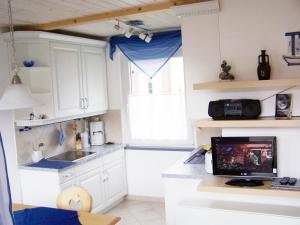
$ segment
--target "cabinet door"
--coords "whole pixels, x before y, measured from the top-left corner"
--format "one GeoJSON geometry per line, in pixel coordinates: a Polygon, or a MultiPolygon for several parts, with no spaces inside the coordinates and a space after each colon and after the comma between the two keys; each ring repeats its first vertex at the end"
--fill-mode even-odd
{"type": "Polygon", "coordinates": [[[79,186],[85,189],[92,197],[93,206],[92,208],[92,212],[98,212],[105,208],[106,202],[105,203],[104,188],[104,180],[101,168],[90,172],[86,174],[79,177],[77,182],[79,186]]]}
{"type": "Polygon", "coordinates": [[[126,178],[125,169],[125,165],[124,160],[120,160],[110,165],[105,168],[104,174],[106,174],[105,191],[106,192],[107,204],[109,205],[115,202],[123,197],[127,194],[126,178]]]}
{"type": "Polygon", "coordinates": [[[56,115],[58,117],[68,116],[80,114],[84,113],[84,110],[82,108],[82,98],[83,94],[82,81],[82,73],[80,53],[80,46],[78,45],[57,43],[52,43],[51,46],[52,63],[53,73],[53,90],[56,115]]]}
{"type": "Polygon", "coordinates": [[[95,47],[84,47],[84,45],[81,49],[83,67],[84,87],[84,95],[86,99],[85,105],[86,107],[86,112],[90,113],[95,112],[107,110],[107,95],[106,62],[105,53],[104,49],[95,47]]]}

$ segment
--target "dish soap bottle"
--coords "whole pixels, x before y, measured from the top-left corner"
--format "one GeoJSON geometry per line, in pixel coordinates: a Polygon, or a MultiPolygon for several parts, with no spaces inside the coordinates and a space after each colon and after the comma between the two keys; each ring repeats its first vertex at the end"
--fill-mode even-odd
{"type": "Polygon", "coordinates": [[[259,80],[270,80],[271,68],[269,64],[269,57],[266,53],[266,50],[261,50],[261,55],[258,56],[258,60],[259,66],[258,64],[257,72],[259,80]]]}
{"type": "Polygon", "coordinates": [[[82,144],[81,137],[80,133],[77,133],[76,136],[76,145],[75,143],[76,147],[75,145],[76,150],[81,150],[82,148],[82,144]]]}

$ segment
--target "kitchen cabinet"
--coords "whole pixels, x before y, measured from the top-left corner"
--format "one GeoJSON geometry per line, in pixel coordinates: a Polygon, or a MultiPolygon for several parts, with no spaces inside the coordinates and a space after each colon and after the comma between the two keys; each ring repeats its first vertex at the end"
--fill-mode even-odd
{"type": "Polygon", "coordinates": [[[80,52],[80,45],[55,43],[51,45],[52,67],[53,72],[54,100],[55,110],[56,116],[60,117],[73,115],[80,114],[84,113],[83,102],[83,94],[81,61],[80,52]]]}
{"type": "Polygon", "coordinates": [[[106,181],[105,186],[106,197],[108,202],[108,204],[112,204],[114,202],[118,199],[125,194],[124,191],[125,191],[124,187],[126,186],[125,179],[125,175],[124,170],[125,172],[125,166],[124,161],[120,160],[108,166],[107,166],[104,171],[106,181]]]}
{"type": "Polygon", "coordinates": [[[20,169],[23,200],[23,204],[50,207],[56,207],[56,198],[61,191],[74,185],[82,187],[92,196],[93,202],[92,212],[103,212],[110,208],[115,203],[123,199],[127,192],[127,188],[125,164],[125,157],[124,148],[119,149],[102,157],[97,157],[85,163],[81,163],[77,166],[66,169],[62,171],[52,170],[45,170],[36,168],[32,169],[24,167],[20,169]]]}
{"type": "MultiPolygon", "coordinates": [[[[42,105],[29,109],[15,110],[15,118],[17,126],[39,126],[62,121],[93,116],[106,113],[108,108],[107,97],[106,42],[95,40],[45,32],[33,31],[16,31],[15,35],[18,58],[18,64],[21,66],[24,60],[34,60],[35,64],[32,68],[21,67],[20,76],[25,84],[29,87],[34,96],[42,105]],[[28,115],[33,112],[36,116],[44,114],[47,115],[47,119],[41,120],[37,119],[30,121],[28,115]]],[[[11,52],[9,45],[9,34],[4,34],[4,40],[6,40],[9,52],[11,52]]]]}
{"type": "Polygon", "coordinates": [[[93,203],[92,207],[93,211],[100,211],[105,208],[105,198],[104,187],[103,183],[105,182],[103,174],[101,169],[97,169],[97,170],[89,172],[79,177],[78,178],[76,184],[81,187],[85,189],[92,197],[93,199],[93,203]]]}
{"type": "Polygon", "coordinates": [[[104,111],[107,110],[107,99],[106,76],[106,68],[105,51],[102,49],[97,47],[83,46],[71,44],[52,43],[51,48],[54,88],[55,89],[54,94],[56,114],[59,117],[104,111]]]}
{"type": "Polygon", "coordinates": [[[107,109],[108,105],[107,100],[107,90],[106,67],[105,52],[103,49],[95,47],[81,47],[81,51],[83,70],[83,79],[84,95],[86,107],[86,112],[102,111],[107,109]]]}

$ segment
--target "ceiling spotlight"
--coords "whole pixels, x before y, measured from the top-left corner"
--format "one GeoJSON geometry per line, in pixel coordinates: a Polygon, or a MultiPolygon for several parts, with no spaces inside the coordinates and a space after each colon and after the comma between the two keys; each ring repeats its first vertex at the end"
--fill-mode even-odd
{"type": "Polygon", "coordinates": [[[142,31],[139,35],[139,38],[143,40],[145,40],[145,39],[147,35],[144,33],[142,31]]]}
{"type": "Polygon", "coordinates": [[[131,28],[125,33],[125,37],[129,38],[133,35],[134,31],[134,28],[131,28]]]}
{"type": "Polygon", "coordinates": [[[152,39],[153,35],[152,33],[148,33],[145,39],[146,44],[147,43],[150,43],[152,39]]]}
{"type": "Polygon", "coordinates": [[[126,33],[125,32],[124,28],[121,27],[119,23],[119,22],[118,20],[118,24],[114,25],[114,28],[122,34],[126,33]]]}

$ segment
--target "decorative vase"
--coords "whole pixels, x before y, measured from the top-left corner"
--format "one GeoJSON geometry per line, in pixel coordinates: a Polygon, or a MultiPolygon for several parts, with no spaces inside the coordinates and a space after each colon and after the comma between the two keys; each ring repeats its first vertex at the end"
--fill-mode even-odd
{"type": "Polygon", "coordinates": [[[257,72],[259,80],[269,80],[270,78],[271,72],[271,68],[269,64],[269,55],[266,54],[266,50],[261,50],[261,55],[258,56],[258,64],[257,72]]]}

